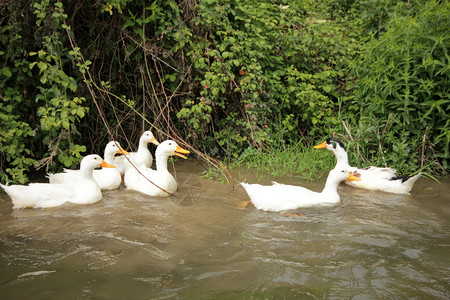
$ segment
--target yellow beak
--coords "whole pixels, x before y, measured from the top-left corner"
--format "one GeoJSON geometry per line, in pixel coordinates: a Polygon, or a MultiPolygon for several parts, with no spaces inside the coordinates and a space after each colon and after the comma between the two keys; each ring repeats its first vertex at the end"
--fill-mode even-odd
{"type": "Polygon", "coordinates": [[[324,142],[318,145],[314,146],[315,149],[325,149],[327,148],[326,141],[324,141],[324,142]]]}
{"type": "Polygon", "coordinates": [[[184,155],[182,154],[187,154],[191,153],[189,151],[184,149],[179,146],[177,146],[177,148],[174,153],[174,155],[181,157],[185,159],[186,159],[188,158],[184,155]]]}
{"type": "Polygon", "coordinates": [[[160,143],[156,140],[157,139],[153,137],[153,138],[149,141],[155,145],[159,145],[160,143]]]}
{"type": "Polygon", "coordinates": [[[100,167],[112,168],[115,168],[115,166],[108,163],[102,160],[102,165],[101,163],[100,167]]]}
{"type": "Polygon", "coordinates": [[[359,181],[362,180],[358,177],[357,177],[354,175],[350,173],[348,178],[346,179],[348,180],[359,181]]]}
{"type": "Polygon", "coordinates": [[[128,152],[121,147],[119,147],[119,151],[118,149],[117,153],[127,155],[129,155],[129,152],[128,152]]]}

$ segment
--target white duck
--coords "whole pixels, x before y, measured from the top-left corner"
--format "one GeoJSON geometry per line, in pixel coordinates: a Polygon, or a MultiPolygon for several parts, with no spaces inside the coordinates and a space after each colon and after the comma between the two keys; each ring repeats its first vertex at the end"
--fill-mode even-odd
{"type": "Polygon", "coordinates": [[[71,202],[77,204],[91,204],[100,201],[102,197],[101,189],[94,179],[92,174],[94,169],[98,167],[108,167],[113,168],[115,167],[103,161],[99,155],[92,154],[85,157],[81,160],[80,170],[81,176],[76,180],[59,184],[41,183],[32,183],[27,186],[19,185],[6,186],[1,184],[0,185],[12,199],[13,209],[30,207],[34,208],[58,207],[66,202],[71,202]]]}
{"type": "Polygon", "coordinates": [[[187,158],[182,154],[187,154],[191,152],[178,146],[177,143],[171,140],[166,140],[158,146],[155,153],[156,163],[156,170],[153,170],[144,166],[139,166],[137,171],[132,165],[128,164],[124,177],[124,182],[127,188],[141,192],[151,196],[160,196],[162,197],[170,195],[159,188],[161,188],[170,193],[174,193],[177,189],[177,183],[174,177],[170,173],[167,168],[167,165],[169,156],[177,155],[185,159],[187,158]]]}
{"type": "MultiPolygon", "coordinates": [[[[117,168],[109,168],[109,167],[93,171],[93,176],[95,180],[98,184],[102,190],[112,190],[117,189],[120,185],[122,181],[122,177],[117,168]]],[[[49,173],[47,177],[52,184],[57,183],[64,183],[78,180],[81,172],[80,170],[76,170],[64,169],[64,173],[59,173],[53,174],[49,173]]],[[[104,152],[104,161],[109,164],[113,165],[114,161],[114,155],[117,153],[128,155],[129,153],[121,147],[119,143],[114,141],[110,141],[106,146],[104,152]]]]}
{"type": "MultiPolygon", "coordinates": [[[[159,146],[159,142],[156,139],[151,131],[145,131],[140,138],[137,152],[131,152],[128,157],[132,161],[134,165],[139,166],[145,165],[146,168],[151,168],[153,160],[152,154],[148,149],[148,143],[152,143],[159,146]]],[[[119,156],[114,158],[114,164],[121,175],[124,175],[125,171],[128,167],[130,165],[128,159],[123,156],[119,156]]]]}
{"type": "Polygon", "coordinates": [[[253,184],[241,183],[249,196],[251,201],[257,209],[276,212],[295,209],[301,207],[323,206],[335,204],[340,202],[340,197],[337,191],[338,184],[346,179],[353,180],[360,180],[345,169],[338,169],[334,168],[329,174],[324,188],[321,193],[312,191],[303,187],[280,184],[275,182],[270,186],[265,186],[258,184],[253,184]]]}
{"type": "Polygon", "coordinates": [[[337,161],[336,168],[345,168],[352,172],[356,176],[360,178],[360,181],[345,181],[346,184],[354,187],[400,194],[409,194],[415,182],[421,175],[421,173],[411,177],[405,176],[396,176],[397,170],[391,168],[369,167],[365,169],[360,169],[355,167],[351,167],[348,163],[348,156],[343,144],[338,138],[328,138],[322,143],[313,147],[317,149],[323,148],[331,151],[335,154],[337,161]]]}

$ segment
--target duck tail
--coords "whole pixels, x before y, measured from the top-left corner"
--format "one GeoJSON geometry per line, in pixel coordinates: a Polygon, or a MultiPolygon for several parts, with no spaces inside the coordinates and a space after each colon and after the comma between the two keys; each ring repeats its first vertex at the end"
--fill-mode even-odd
{"type": "Polygon", "coordinates": [[[415,182],[418,180],[422,173],[420,171],[417,175],[410,177],[406,180],[403,183],[403,185],[407,187],[407,191],[410,192],[415,182]]]}
{"type": "Polygon", "coordinates": [[[5,183],[7,184],[1,184],[0,182],[0,187],[4,190],[6,191],[9,186],[10,186],[10,182],[5,183]]]}

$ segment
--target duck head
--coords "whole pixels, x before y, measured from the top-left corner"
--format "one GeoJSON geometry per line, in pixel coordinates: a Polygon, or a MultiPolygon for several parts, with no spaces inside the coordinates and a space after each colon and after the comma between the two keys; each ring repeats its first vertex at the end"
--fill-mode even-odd
{"type": "Polygon", "coordinates": [[[346,169],[336,168],[332,170],[331,170],[329,174],[329,178],[331,178],[335,181],[339,183],[345,180],[358,181],[361,179],[354,175],[348,170],[346,169]]]}
{"type": "Polygon", "coordinates": [[[175,155],[186,159],[188,158],[183,154],[187,154],[191,153],[187,150],[180,147],[175,141],[171,140],[166,140],[159,145],[156,151],[156,155],[161,154],[168,155],[166,156],[171,156],[175,155]]]}
{"type": "Polygon", "coordinates": [[[92,170],[99,167],[115,168],[116,167],[104,161],[99,155],[95,154],[90,154],[92,155],[88,155],[83,158],[80,165],[80,169],[83,169],[92,170]]]}
{"type": "Polygon", "coordinates": [[[128,154],[130,153],[123,149],[117,141],[111,141],[106,145],[105,150],[105,157],[108,156],[114,156],[116,153],[126,155],[130,155],[128,154]]]}
{"type": "Polygon", "coordinates": [[[345,150],[345,148],[342,142],[338,139],[333,137],[334,138],[327,138],[325,141],[318,145],[314,146],[315,149],[320,149],[337,150],[339,146],[341,148],[344,150],[345,150]]]}
{"type": "Polygon", "coordinates": [[[150,130],[148,130],[143,133],[140,139],[140,143],[146,143],[144,144],[152,143],[158,146],[160,144],[156,139],[153,134],[150,130]]]}

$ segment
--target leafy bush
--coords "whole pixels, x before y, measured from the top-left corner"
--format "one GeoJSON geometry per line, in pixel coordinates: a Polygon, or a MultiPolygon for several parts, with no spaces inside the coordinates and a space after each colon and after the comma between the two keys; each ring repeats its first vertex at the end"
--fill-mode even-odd
{"type": "MultiPolygon", "coordinates": [[[[15,89],[8,87],[3,89],[2,99],[4,100],[0,103],[0,126],[2,130],[0,132],[0,169],[2,173],[0,176],[1,181],[6,181],[10,179],[17,182],[24,183],[28,180],[25,171],[37,162],[31,156],[31,152],[28,141],[34,134],[32,128],[26,123],[22,121],[23,117],[23,111],[17,108],[23,105],[24,99],[15,89]]],[[[0,87],[6,85],[4,81],[0,79],[0,87]]],[[[5,74],[5,66],[2,73],[5,74]]]]}
{"type": "MultiPolygon", "coordinates": [[[[387,25],[393,16],[417,14],[425,1],[417,0],[404,0],[400,1],[396,0],[356,0],[350,5],[343,5],[344,8],[348,8],[347,13],[353,13],[355,17],[361,20],[364,28],[370,35],[376,33],[377,38],[381,32],[382,33],[386,31],[389,26],[387,25]]],[[[349,2],[348,0],[343,2],[349,2]]]]}
{"type": "Polygon", "coordinates": [[[25,97],[27,94],[28,87],[26,79],[31,73],[28,66],[29,62],[23,54],[27,41],[28,32],[23,29],[19,21],[22,17],[18,10],[20,6],[16,3],[10,3],[5,8],[9,16],[9,22],[1,25],[3,25],[0,32],[0,59],[2,62],[0,70],[0,169],[0,178],[2,182],[10,180],[22,183],[25,183],[28,179],[25,172],[36,162],[32,155],[31,140],[35,134],[34,130],[27,121],[29,120],[30,104],[25,97]]]}
{"type": "Polygon", "coordinates": [[[427,2],[417,15],[405,16],[395,15],[388,24],[388,30],[377,40],[373,40],[365,46],[365,54],[356,63],[354,67],[358,83],[356,99],[361,108],[360,121],[364,130],[373,131],[369,134],[365,134],[365,139],[373,139],[363,143],[365,148],[370,149],[377,158],[385,157],[385,162],[390,165],[411,166],[419,163],[424,166],[430,161],[433,169],[439,169],[441,163],[444,169],[449,169],[450,115],[449,71],[450,59],[448,52],[450,44],[450,3],[427,2]],[[379,153],[380,145],[385,149],[384,153],[379,153]]]}
{"type": "Polygon", "coordinates": [[[417,163],[428,166],[424,158],[435,158],[448,168],[448,96],[445,84],[448,80],[448,30],[442,27],[448,20],[448,4],[429,3],[425,5],[420,1],[385,1],[374,11],[375,0],[290,1],[250,0],[211,1],[171,0],[150,2],[142,0],[68,1],[44,0],[19,0],[0,3],[0,11],[6,12],[1,24],[0,81],[2,102],[0,106],[0,166],[2,180],[27,181],[26,174],[36,162],[53,170],[75,166],[84,152],[101,153],[106,141],[113,137],[133,150],[143,130],[151,128],[159,139],[184,139],[192,146],[210,155],[252,161],[252,153],[276,153],[276,149],[291,149],[300,142],[305,145],[324,136],[339,127],[343,118],[353,133],[352,147],[356,148],[367,163],[371,161],[396,165],[407,171],[415,169],[417,163]]]}
{"type": "Polygon", "coordinates": [[[347,79],[346,66],[358,50],[356,23],[351,23],[353,32],[348,33],[349,21],[344,19],[328,19],[329,15],[322,15],[307,11],[307,1],[290,1],[283,4],[276,4],[271,1],[234,1],[222,2],[212,1],[201,1],[198,6],[198,16],[195,20],[201,34],[194,36],[189,55],[192,60],[195,75],[193,84],[196,91],[185,102],[177,117],[193,129],[192,137],[202,136],[208,141],[206,149],[213,149],[213,153],[221,153],[237,157],[247,146],[267,147],[279,145],[297,140],[299,132],[306,136],[313,134],[322,134],[325,128],[337,122],[335,112],[338,108],[338,98],[345,94],[345,83],[347,79]]]}
{"type": "Polygon", "coordinates": [[[60,2],[52,3],[48,0],[33,2],[31,6],[23,2],[9,3],[6,8],[10,12],[7,26],[3,26],[1,42],[6,52],[0,52],[3,62],[0,77],[0,85],[3,91],[0,106],[1,129],[0,140],[2,179],[23,183],[28,180],[25,171],[37,164],[37,159],[41,160],[40,164],[48,167],[61,169],[60,163],[67,167],[74,168],[81,158],[81,153],[85,151],[86,147],[74,143],[73,136],[79,134],[76,126],[89,110],[81,104],[85,101],[84,97],[72,96],[78,91],[78,83],[76,79],[66,74],[65,70],[70,70],[71,54],[64,48],[65,32],[62,21],[67,17],[60,2]],[[53,157],[58,157],[58,163],[53,163],[53,157]],[[33,27],[37,30],[31,31],[24,28],[33,27]]]}

